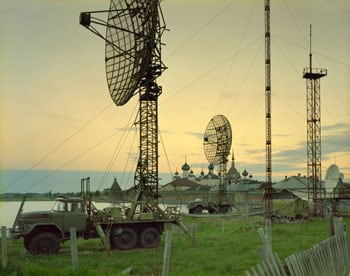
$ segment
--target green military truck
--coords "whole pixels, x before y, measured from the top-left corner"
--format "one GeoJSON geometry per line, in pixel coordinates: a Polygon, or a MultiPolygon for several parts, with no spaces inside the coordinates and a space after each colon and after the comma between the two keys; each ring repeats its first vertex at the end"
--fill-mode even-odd
{"type": "Polygon", "coordinates": [[[197,200],[189,203],[187,207],[188,207],[189,214],[201,214],[205,210],[210,214],[224,214],[232,211],[233,204],[226,202],[218,203],[218,202],[202,200],[197,200]]]}
{"type": "Polygon", "coordinates": [[[26,212],[22,212],[25,197],[22,202],[13,226],[10,230],[10,234],[11,238],[16,239],[23,238],[24,242],[24,246],[31,254],[54,254],[59,251],[61,243],[70,239],[70,228],[75,227],[77,237],[86,239],[95,238],[100,238],[108,249],[115,249],[126,250],[136,248],[149,248],[158,247],[162,233],[166,228],[172,224],[177,224],[183,227],[179,220],[179,213],[175,207],[169,207],[165,210],[161,209],[157,205],[145,202],[139,202],[132,204],[130,208],[110,207],[99,210],[92,204],[89,189],[86,193],[82,183],[82,197],[58,197],[56,200],[52,209],[48,211],[26,212]]]}
{"type": "Polygon", "coordinates": [[[296,198],[294,199],[273,199],[273,217],[277,219],[287,219],[291,220],[298,219],[304,219],[308,217],[309,213],[309,205],[307,201],[300,198],[296,198]]]}

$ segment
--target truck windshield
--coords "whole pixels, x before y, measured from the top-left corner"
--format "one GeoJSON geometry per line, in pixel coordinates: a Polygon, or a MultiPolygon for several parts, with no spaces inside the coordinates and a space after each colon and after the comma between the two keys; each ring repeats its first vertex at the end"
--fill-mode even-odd
{"type": "Polygon", "coordinates": [[[65,210],[65,203],[61,201],[56,201],[53,206],[52,209],[54,211],[60,212],[64,212],[65,210]]]}

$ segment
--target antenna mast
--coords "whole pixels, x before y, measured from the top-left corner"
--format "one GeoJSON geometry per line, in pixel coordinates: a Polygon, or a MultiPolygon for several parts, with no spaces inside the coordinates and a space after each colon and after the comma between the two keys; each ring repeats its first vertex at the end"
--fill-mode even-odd
{"type": "Polygon", "coordinates": [[[265,24],[265,109],[266,131],[266,174],[265,199],[265,219],[271,219],[272,215],[272,173],[271,150],[271,59],[270,36],[270,0],[265,0],[265,18],[264,16],[265,24]]]}
{"type": "MultiPolygon", "coordinates": [[[[139,147],[140,153],[135,176],[135,202],[146,202],[150,205],[157,203],[159,178],[158,167],[158,99],[162,92],[162,87],[157,84],[157,79],[166,68],[161,59],[161,38],[166,28],[160,5],[160,0],[137,1],[121,0],[111,0],[109,10],[103,11],[82,12],[80,16],[80,24],[105,40],[105,63],[108,88],[113,101],[118,106],[125,105],[134,95],[139,94],[139,112],[140,142],[139,147]],[[91,16],[97,13],[108,13],[107,21],[91,16]],[[106,31],[105,35],[98,31],[97,26],[106,26],[106,31]]],[[[135,209],[129,212],[129,218],[133,216],[135,209]]]]}
{"type": "Polygon", "coordinates": [[[310,24],[310,40],[309,67],[304,68],[303,74],[303,78],[306,79],[307,105],[307,164],[308,186],[308,200],[313,202],[312,214],[323,216],[323,208],[321,200],[323,196],[322,194],[321,181],[321,113],[320,106],[321,108],[320,99],[320,79],[328,74],[326,69],[312,68],[312,50],[311,46],[312,28],[310,24]]]}

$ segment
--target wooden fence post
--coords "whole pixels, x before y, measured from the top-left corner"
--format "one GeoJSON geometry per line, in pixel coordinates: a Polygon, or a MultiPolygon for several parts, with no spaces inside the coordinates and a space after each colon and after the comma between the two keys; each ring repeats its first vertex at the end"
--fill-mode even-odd
{"type": "Polygon", "coordinates": [[[268,240],[268,242],[270,245],[271,247],[272,245],[272,231],[271,227],[272,227],[271,221],[270,219],[266,219],[265,222],[265,228],[266,236],[268,240]]]}
{"type": "Polygon", "coordinates": [[[76,229],[75,227],[71,227],[70,230],[70,237],[71,247],[71,251],[72,267],[74,271],[78,266],[78,255],[77,244],[76,229]]]}
{"type": "Polygon", "coordinates": [[[171,230],[167,230],[166,233],[165,245],[164,250],[163,261],[162,276],[167,276],[169,271],[170,257],[171,248],[172,238],[172,234],[171,230]]]}
{"type": "Polygon", "coordinates": [[[7,231],[6,226],[2,226],[1,228],[1,232],[2,248],[2,266],[3,268],[7,268],[8,262],[8,252],[7,235],[7,231]]]}
{"type": "Polygon", "coordinates": [[[260,256],[263,261],[267,260],[271,260],[273,257],[271,239],[271,223],[270,225],[267,221],[266,226],[266,232],[268,233],[264,233],[264,230],[261,228],[258,229],[258,232],[260,237],[263,242],[264,245],[263,246],[259,251],[260,256]]]}
{"type": "Polygon", "coordinates": [[[332,213],[327,217],[328,229],[328,236],[330,237],[334,235],[335,233],[334,228],[333,215],[332,213]]]}
{"type": "Polygon", "coordinates": [[[337,235],[342,235],[344,232],[345,228],[344,224],[343,219],[342,217],[335,217],[333,218],[334,230],[334,234],[337,235]]]}

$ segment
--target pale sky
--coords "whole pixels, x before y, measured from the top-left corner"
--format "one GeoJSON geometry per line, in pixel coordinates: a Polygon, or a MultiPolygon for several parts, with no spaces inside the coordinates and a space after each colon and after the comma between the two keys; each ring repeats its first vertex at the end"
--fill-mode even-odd
{"type": "MultiPolygon", "coordinates": [[[[73,0],[2,0],[0,4],[1,54],[1,145],[2,169],[44,169],[57,170],[130,171],[134,173],[138,148],[138,135],[133,126],[138,106],[138,97],[134,98],[122,107],[115,106],[108,93],[104,64],[104,41],[78,24],[80,11],[107,10],[110,1],[94,0],[85,1],[73,0]]],[[[203,152],[203,134],[210,119],[217,114],[224,114],[231,121],[236,167],[241,172],[246,168],[256,179],[265,180],[265,113],[264,90],[264,25],[263,0],[164,0],[161,5],[169,32],[164,33],[163,61],[168,67],[158,82],[163,88],[163,93],[159,98],[159,126],[163,143],[159,147],[160,172],[170,174],[180,170],[185,158],[197,176],[203,168],[207,172],[208,163],[203,152]]],[[[286,175],[306,174],[306,84],[302,76],[303,68],[308,66],[309,41],[309,24],[313,25],[313,67],[328,69],[328,75],[321,80],[322,168],[323,179],[329,165],[336,163],[346,180],[350,180],[350,1],[344,0],[271,0],[272,104],[272,181],[281,180],[286,175]]]]}

